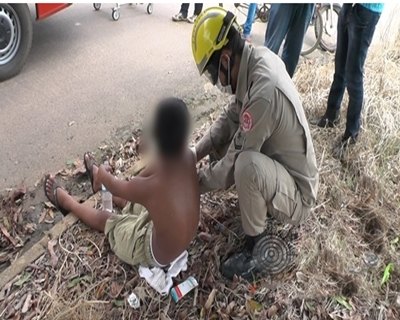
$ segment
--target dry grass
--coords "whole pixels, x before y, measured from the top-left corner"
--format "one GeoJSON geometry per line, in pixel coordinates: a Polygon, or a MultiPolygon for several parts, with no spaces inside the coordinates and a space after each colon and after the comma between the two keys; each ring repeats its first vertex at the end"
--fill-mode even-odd
{"type": "MultiPolygon", "coordinates": [[[[110,251],[105,237],[78,224],[64,233],[55,249],[59,262],[52,268],[48,253],[26,269],[25,273],[30,275],[29,281],[20,286],[10,284],[0,295],[0,319],[17,316],[22,308],[17,301],[25,301],[28,293],[32,293],[32,301],[28,312],[20,318],[43,319],[269,319],[400,319],[400,252],[398,240],[400,236],[400,88],[400,55],[397,47],[371,50],[366,64],[365,103],[360,141],[341,162],[334,158],[332,152],[334,141],[344,132],[344,120],[339,128],[323,130],[311,126],[320,172],[320,186],[318,202],[313,214],[298,230],[300,237],[296,244],[297,256],[294,268],[274,278],[267,278],[252,284],[243,281],[225,282],[218,273],[220,258],[238,245],[241,231],[236,195],[230,191],[202,197],[202,215],[199,232],[190,249],[189,270],[181,275],[180,281],[191,275],[195,276],[200,286],[177,304],[158,295],[141,280],[134,269],[120,262],[110,251]],[[127,305],[126,298],[133,290],[143,298],[140,310],[133,310],[127,305]],[[386,284],[381,285],[384,268],[389,263],[394,263],[394,270],[386,284]]],[[[296,84],[301,94],[308,118],[312,119],[323,113],[333,73],[333,59],[325,65],[306,60],[297,71],[296,84]]],[[[123,146],[114,152],[115,159],[122,158],[126,167],[131,166],[135,157],[123,146]]],[[[341,119],[345,118],[345,107],[341,119]]],[[[198,132],[205,132],[203,126],[198,132]]]]}

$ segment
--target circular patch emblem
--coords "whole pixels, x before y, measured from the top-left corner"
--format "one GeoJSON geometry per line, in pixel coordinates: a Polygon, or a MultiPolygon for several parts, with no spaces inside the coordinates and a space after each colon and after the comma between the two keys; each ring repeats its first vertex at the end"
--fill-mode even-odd
{"type": "Polygon", "coordinates": [[[248,112],[244,112],[242,116],[242,129],[244,132],[248,132],[252,127],[252,117],[250,113],[248,112]]]}
{"type": "Polygon", "coordinates": [[[254,247],[253,252],[253,256],[255,260],[257,267],[260,271],[261,269],[264,274],[270,275],[274,275],[280,273],[285,269],[289,267],[293,261],[293,253],[288,244],[287,241],[278,236],[271,235],[267,235],[262,238],[258,241],[254,247]]]}

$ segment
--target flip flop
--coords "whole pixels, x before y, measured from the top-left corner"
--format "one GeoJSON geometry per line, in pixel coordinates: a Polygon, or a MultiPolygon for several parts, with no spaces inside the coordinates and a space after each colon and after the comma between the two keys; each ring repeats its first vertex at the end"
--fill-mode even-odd
{"type": "Polygon", "coordinates": [[[88,152],[87,151],[84,155],[84,163],[87,174],[88,173],[90,180],[93,193],[93,194],[96,193],[93,187],[93,176],[92,171],[93,165],[97,165],[95,162],[95,160],[92,155],[88,152]],[[89,160],[86,160],[87,159],[89,160]]]}
{"type": "Polygon", "coordinates": [[[44,184],[44,191],[45,195],[48,199],[55,207],[58,210],[65,216],[70,212],[60,206],[57,199],[57,190],[60,188],[64,190],[61,186],[57,181],[54,182],[52,186],[53,192],[53,199],[50,198],[46,188],[47,182],[50,178],[50,175],[46,175],[45,177],[44,184]]]}

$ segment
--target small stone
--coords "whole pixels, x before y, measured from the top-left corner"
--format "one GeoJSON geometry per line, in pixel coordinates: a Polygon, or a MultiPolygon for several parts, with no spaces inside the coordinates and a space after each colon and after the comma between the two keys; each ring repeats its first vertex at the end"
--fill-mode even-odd
{"type": "Polygon", "coordinates": [[[363,255],[363,259],[365,264],[370,267],[374,267],[378,265],[379,259],[379,257],[373,253],[372,252],[368,252],[363,255]]]}
{"type": "Polygon", "coordinates": [[[128,298],[128,303],[132,308],[137,309],[140,307],[140,300],[136,294],[135,293],[131,293],[128,298]]]}

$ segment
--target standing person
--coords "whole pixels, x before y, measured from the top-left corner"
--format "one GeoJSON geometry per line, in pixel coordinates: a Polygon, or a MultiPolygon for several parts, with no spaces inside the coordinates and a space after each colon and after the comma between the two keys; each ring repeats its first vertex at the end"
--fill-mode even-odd
{"type": "Polygon", "coordinates": [[[172,17],[172,20],[176,22],[182,21],[186,21],[193,24],[197,17],[201,12],[203,7],[203,3],[195,3],[194,6],[194,11],[192,16],[188,18],[188,15],[189,3],[182,3],[181,6],[180,12],[172,17]]]}
{"type": "Polygon", "coordinates": [[[264,45],[277,54],[285,37],[286,37],[282,54],[282,59],[286,66],[287,71],[291,77],[293,77],[300,55],[304,37],[310,22],[314,8],[314,4],[271,4],[268,23],[265,36],[265,41],[264,45]]]}
{"type": "Polygon", "coordinates": [[[235,95],[232,100],[195,147],[198,161],[207,155],[218,160],[199,171],[200,192],[205,192],[227,188],[235,184],[238,195],[242,225],[245,236],[245,248],[236,252],[221,264],[221,271],[224,276],[231,279],[236,275],[249,279],[263,271],[257,263],[257,258],[253,253],[254,246],[264,237],[268,215],[273,216],[283,222],[296,225],[305,220],[315,205],[318,187],[318,173],[313,145],[306,117],[297,91],[280,58],[266,47],[255,48],[241,38],[234,14],[222,8],[207,8],[196,20],[192,35],[192,52],[200,75],[205,74],[213,85],[217,84],[235,95]]]}
{"type": "Polygon", "coordinates": [[[247,16],[246,21],[243,28],[243,34],[242,36],[244,40],[249,41],[251,40],[251,31],[257,9],[257,3],[250,3],[248,8],[248,12],[247,16]]]}
{"type": "Polygon", "coordinates": [[[337,152],[348,147],[348,145],[356,142],[360,128],[360,121],[363,102],[363,79],[364,65],[369,47],[378,21],[383,10],[384,4],[374,3],[376,4],[344,4],[340,12],[338,23],[337,47],[335,57],[335,71],[327,103],[327,108],[324,115],[319,120],[317,124],[321,128],[333,127],[339,122],[340,109],[344,93],[346,86],[349,96],[349,100],[347,114],[346,129],[340,141],[337,152]]]}

